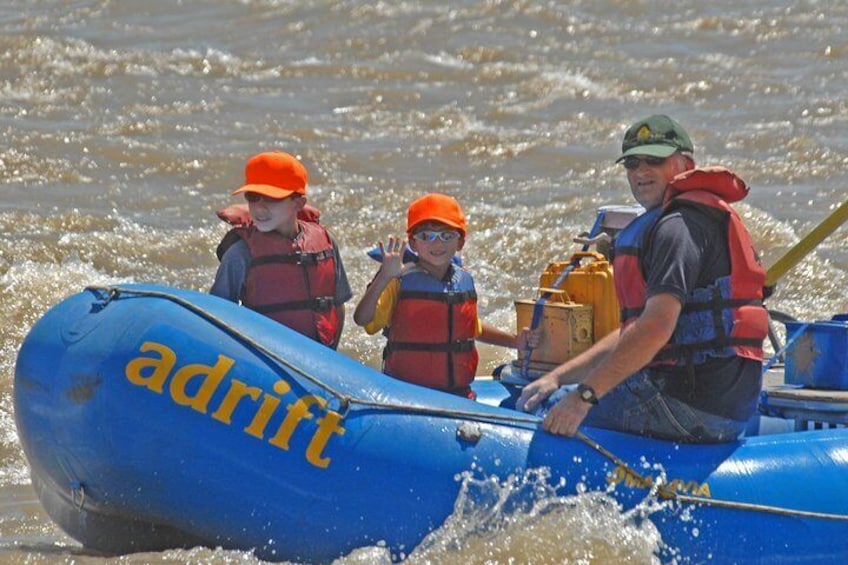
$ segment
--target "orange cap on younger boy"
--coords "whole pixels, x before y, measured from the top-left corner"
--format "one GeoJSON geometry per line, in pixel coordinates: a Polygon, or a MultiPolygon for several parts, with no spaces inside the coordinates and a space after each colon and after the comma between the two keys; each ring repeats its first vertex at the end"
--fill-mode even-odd
{"type": "Polygon", "coordinates": [[[284,152],[275,151],[261,153],[251,158],[248,162],[245,169],[245,184],[231,194],[237,194],[249,192],[263,195],[273,199],[282,199],[294,194],[306,195],[308,175],[306,168],[296,157],[284,152]]]}
{"type": "Polygon", "coordinates": [[[429,221],[443,223],[460,231],[464,238],[468,228],[466,218],[456,199],[447,195],[439,193],[430,193],[410,203],[407,215],[407,233],[411,235],[416,226],[429,221]]]}

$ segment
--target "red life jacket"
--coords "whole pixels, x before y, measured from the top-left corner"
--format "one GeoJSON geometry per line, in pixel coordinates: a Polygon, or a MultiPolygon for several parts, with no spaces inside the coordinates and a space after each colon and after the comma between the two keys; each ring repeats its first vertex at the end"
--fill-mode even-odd
{"type": "Polygon", "coordinates": [[[413,269],[400,278],[400,291],[390,324],[386,331],[388,341],[383,353],[385,373],[402,380],[472,398],[476,396],[469,387],[475,376],[478,360],[475,339],[477,332],[477,297],[472,276],[462,268],[452,266],[448,277],[441,282],[422,269],[413,269]]]}
{"type": "Polygon", "coordinates": [[[328,346],[334,345],[339,325],[339,321],[335,298],[336,269],[333,242],[328,232],[316,223],[298,221],[300,233],[294,241],[275,232],[262,233],[253,226],[236,228],[232,230],[246,242],[251,256],[251,261],[245,280],[242,304],[328,346]]]}
{"type": "Polygon", "coordinates": [[[688,295],[671,340],[655,358],[653,364],[699,364],[709,357],[727,357],[733,355],[758,360],[763,358],[762,344],[768,330],[768,314],[762,303],[765,272],[754,249],[753,242],[741,219],[728,203],[739,201],[747,195],[748,189],[742,180],[730,171],[721,167],[688,170],[673,179],[667,191],[664,205],[646,213],[629,224],[616,238],[614,266],[616,292],[621,305],[622,330],[636,319],[645,307],[647,286],[640,263],[647,235],[662,215],[679,206],[702,206],[725,213],[731,275],[719,279],[707,287],[694,289],[688,295]]]}

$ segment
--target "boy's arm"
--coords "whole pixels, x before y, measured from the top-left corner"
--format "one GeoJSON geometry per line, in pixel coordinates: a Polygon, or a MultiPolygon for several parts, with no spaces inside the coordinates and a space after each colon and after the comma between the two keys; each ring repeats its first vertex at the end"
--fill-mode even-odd
{"type": "Polygon", "coordinates": [[[373,321],[379,299],[385,289],[395,277],[389,277],[380,269],[366,289],[354,312],[353,318],[355,323],[360,326],[365,326],[373,321]]]}
{"type": "Polygon", "coordinates": [[[541,334],[541,329],[531,330],[525,326],[518,335],[503,331],[485,322],[481,322],[481,331],[476,340],[493,345],[519,349],[534,348],[539,345],[541,334]]]}
{"type": "Polygon", "coordinates": [[[246,244],[240,239],[228,248],[222,257],[216,273],[214,281],[209,291],[210,294],[238,303],[241,297],[241,290],[245,280],[250,260],[250,255],[246,244]]]}

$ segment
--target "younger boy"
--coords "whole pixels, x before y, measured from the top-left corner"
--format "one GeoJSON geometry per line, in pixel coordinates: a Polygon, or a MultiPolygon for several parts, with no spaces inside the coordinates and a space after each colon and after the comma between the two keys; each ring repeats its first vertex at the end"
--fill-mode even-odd
{"type": "Polygon", "coordinates": [[[250,212],[250,223],[235,228],[228,233],[218,250],[221,261],[210,293],[247,306],[333,349],[337,348],[345,317],[344,303],[351,298],[352,294],[336,243],[327,230],[315,221],[304,221],[302,212],[306,204],[307,170],[293,155],[281,152],[266,152],[255,156],[248,161],[245,172],[246,183],[232,194],[244,194],[250,212]]]}
{"type": "Polygon", "coordinates": [[[403,264],[403,253],[407,242],[390,236],[386,247],[379,241],[382,258],[382,265],[366,290],[354,313],[354,321],[372,335],[383,328],[388,340],[383,355],[385,373],[399,379],[471,398],[476,397],[469,386],[475,377],[478,360],[475,340],[501,346],[520,348],[538,346],[539,334],[525,329],[518,336],[504,332],[480,321],[477,314],[477,295],[471,274],[451,261],[464,244],[467,231],[466,219],[456,199],[443,194],[431,193],[413,202],[407,211],[407,235],[410,247],[418,254],[417,262],[403,264]]]}

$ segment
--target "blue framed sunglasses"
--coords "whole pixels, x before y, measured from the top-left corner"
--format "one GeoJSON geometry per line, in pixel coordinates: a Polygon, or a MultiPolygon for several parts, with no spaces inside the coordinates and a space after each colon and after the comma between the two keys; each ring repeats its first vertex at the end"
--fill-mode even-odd
{"type": "Polygon", "coordinates": [[[450,242],[460,238],[460,232],[453,230],[438,231],[428,230],[423,230],[415,233],[412,237],[418,241],[430,243],[435,241],[438,239],[444,242],[450,242]]]}

